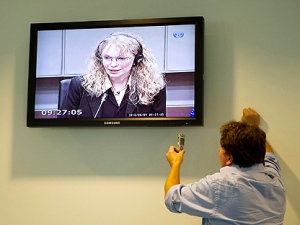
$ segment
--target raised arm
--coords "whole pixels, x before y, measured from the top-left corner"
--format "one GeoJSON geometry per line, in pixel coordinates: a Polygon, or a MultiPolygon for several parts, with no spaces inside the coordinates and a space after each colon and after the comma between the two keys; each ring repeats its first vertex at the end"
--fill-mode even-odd
{"type": "MultiPolygon", "coordinates": [[[[246,123],[259,126],[260,124],[260,116],[254,109],[250,108],[244,108],[243,110],[243,114],[241,120],[246,123]]],[[[268,142],[267,140],[266,142],[266,152],[272,152],[273,154],[273,150],[272,148],[268,142]]]]}
{"type": "Polygon", "coordinates": [[[256,125],[259,126],[260,124],[260,116],[254,109],[250,108],[245,108],[244,107],[243,112],[241,119],[244,122],[252,125],[256,125]]]}
{"type": "Polygon", "coordinates": [[[164,192],[165,196],[170,188],[175,185],[178,184],[180,184],[180,167],[183,161],[183,155],[185,152],[184,150],[180,151],[175,147],[174,146],[170,146],[169,150],[166,155],[168,161],[171,167],[169,174],[165,182],[164,188],[164,192]]]}
{"type": "Polygon", "coordinates": [[[266,143],[266,152],[270,152],[274,153],[272,148],[268,142],[267,140],[266,143]]]}

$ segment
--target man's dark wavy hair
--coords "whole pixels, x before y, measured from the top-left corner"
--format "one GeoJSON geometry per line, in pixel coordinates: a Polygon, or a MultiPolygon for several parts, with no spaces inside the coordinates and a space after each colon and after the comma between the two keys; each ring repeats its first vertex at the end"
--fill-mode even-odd
{"type": "Polygon", "coordinates": [[[266,152],[266,136],[265,132],[255,125],[251,125],[243,122],[239,122],[231,121],[221,126],[220,130],[221,136],[220,142],[221,146],[225,150],[225,154],[233,155],[233,163],[241,167],[250,167],[255,164],[260,163],[264,163],[264,159],[266,152]]]}

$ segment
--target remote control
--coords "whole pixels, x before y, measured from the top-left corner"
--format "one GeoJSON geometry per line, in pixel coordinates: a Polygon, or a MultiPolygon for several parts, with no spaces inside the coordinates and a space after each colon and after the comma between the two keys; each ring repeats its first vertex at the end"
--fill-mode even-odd
{"type": "Polygon", "coordinates": [[[179,150],[183,150],[184,149],[185,135],[181,133],[179,133],[178,136],[178,144],[177,142],[178,148],[179,150]]]}

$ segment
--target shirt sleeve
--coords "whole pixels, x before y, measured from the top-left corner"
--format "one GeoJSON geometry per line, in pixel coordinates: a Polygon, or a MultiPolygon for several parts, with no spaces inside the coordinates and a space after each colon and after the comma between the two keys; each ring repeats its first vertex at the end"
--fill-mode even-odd
{"type": "Polygon", "coordinates": [[[275,153],[270,152],[266,152],[265,159],[265,169],[266,173],[274,177],[281,178],[281,169],[279,163],[276,158],[274,154],[275,153]]]}
{"type": "Polygon", "coordinates": [[[165,205],[171,212],[176,213],[184,213],[195,216],[204,217],[209,217],[215,213],[215,203],[214,198],[215,194],[214,192],[215,188],[213,184],[215,182],[211,182],[211,177],[207,176],[199,181],[185,186],[181,184],[175,185],[170,188],[165,198],[165,205]]]}

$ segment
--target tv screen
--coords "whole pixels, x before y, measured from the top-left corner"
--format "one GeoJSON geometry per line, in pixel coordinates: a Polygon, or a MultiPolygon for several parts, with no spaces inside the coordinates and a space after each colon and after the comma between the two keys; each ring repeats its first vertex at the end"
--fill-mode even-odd
{"type": "Polygon", "coordinates": [[[164,18],[129,20],[46,23],[31,24],[28,88],[27,127],[58,126],[182,126],[203,125],[203,90],[204,38],[204,17],[186,17],[184,18],[164,18]]]}

